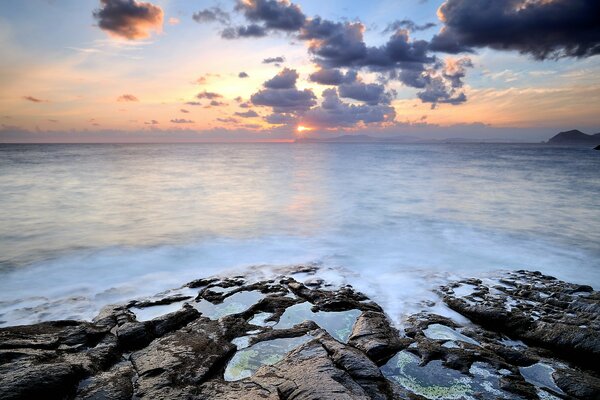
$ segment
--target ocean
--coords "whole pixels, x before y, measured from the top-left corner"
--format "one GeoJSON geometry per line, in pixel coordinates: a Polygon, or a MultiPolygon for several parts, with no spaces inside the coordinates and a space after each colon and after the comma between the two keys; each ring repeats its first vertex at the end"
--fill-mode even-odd
{"type": "Polygon", "coordinates": [[[236,144],[0,145],[0,327],[57,319],[92,319],[102,306],[164,291],[203,276],[243,274],[251,279],[277,276],[287,264],[318,264],[318,276],[336,285],[351,284],[380,303],[397,324],[408,313],[427,307],[435,312],[448,313],[434,291],[437,286],[456,277],[492,277],[500,270],[531,269],[600,289],[600,153],[587,148],[523,144],[240,143],[236,144]]]}

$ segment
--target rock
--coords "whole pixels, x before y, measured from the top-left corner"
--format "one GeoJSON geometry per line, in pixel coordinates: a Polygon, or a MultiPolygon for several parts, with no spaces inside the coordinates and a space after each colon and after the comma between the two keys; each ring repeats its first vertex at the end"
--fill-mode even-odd
{"type": "Polygon", "coordinates": [[[96,400],[100,399],[105,400],[130,400],[133,395],[133,385],[132,380],[135,372],[132,366],[129,362],[125,362],[116,365],[108,371],[99,374],[89,379],[82,384],[80,386],[75,397],[76,400],[96,400]]]}
{"type": "Polygon", "coordinates": [[[590,400],[596,400],[600,398],[600,378],[593,376],[582,371],[577,371],[562,369],[560,369],[553,374],[555,382],[563,391],[569,395],[579,399],[590,400]]]}
{"type": "Polygon", "coordinates": [[[190,392],[192,388],[201,384],[212,373],[216,371],[232,353],[235,349],[234,345],[222,338],[221,330],[218,323],[205,318],[201,318],[182,328],[154,341],[147,347],[130,355],[132,362],[139,376],[136,385],[136,395],[140,397],[155,398],[175,398],[190,392]]]}
{"type": "Polygon", "coordinates": [[[33,363],[29,361],[17,361],[17,362],[0,366],[0,398],[5,400],[20,399],[62,399],[67,395],[75,392],[77,383],[83,374],[81,370],[72,365],[63,362],[41,363],[33,363]]]}
{"type": "Polygon", "coordinates": [[[381,312],[368,311],[362,313],[358,318],[354,326],[347,343],[365,352],[367,356],[380,365],[384,363],[402,347],[398,332],[395,328],[391,327],[387,317],[381,312]]]}
{"type": "Polygon", "coordinates": [[[532,345],[543,347],[579,365],[600,371],[597,361],[600,357],[600,300],[597,293],[588,286],[570,284],[538,273],[523,271],[516,271],[499,281],[504,285],[491,288],[480,285],[478,293],[465,296],[455,296],[449,286],[442,288],[445,303],[451,308],[490,330],[504,333],[512,337],[519,338],[532,345]]]}
{"type": "Polygon", "coordinates": [[[365,390],[345,371],[337,368],[332,360],[328,357],[328,353],[319,341],[314,340],[295,350],[280,362],[272,366],[264,366],[257,371],[252,380],[264,387],[276,387],[282,398],[293,400],[334,399],[345,400],[365,400],[370,399],[365,390]]]}
{"type": "Polygon", "coordinates": [[[133,321],[135,322],[127,322],[117,328],[117,336],[121,347],[126,350],[133,350],[145,347],[155,338],[149,324],[133,321]]]}
{"type": "MultiPolygon", "coordinates": [[[[428,313],[418,313],[407,318],[403,336],[392,326],[380,307],[349,287],[327,290],[328,284],[320,282],[309,286],[285,277],[278,281],[248,283],[241,277],[195,281],[188,285],[202,287],[199,297],[220,303],[229,296],[245,291],[261,292],[262,298],[239,313],[239,308],[215,320],[204,317],[190,304],[149,321],[138,321],[129,307],[154,306],[154,302],[135,302],[105,307],[92,322],[58,321],[0,329],[0,398],[15,399],[228,399],[386,399],[399,398],[422,399],[420,395],[453,389],[463,391],[473,398],[535,398],[538,390],[564,391],[556,394],[560,398],[597,399],[600,395],[600,380],[597,367],[600,308],[600,294],[587,285],[568,284],[536,272],[518,271],[504,275],[496,284],[485,284],[479,279],[469,279],[451,283],[440,289],[444,299],[449,306],[479,324],[465,327],[445,317],[428,313]],[[354,310],[346,332],[352,326],[347,345],[342,342],[337,329],[318,325],[330,320],[317,318],[317,312],[354,310]],[[237,347],[245,350],[234,357],[242,367],[243,374],[224,374],[237,347]],[[297,325],[274,325],[291,306],[290,314],[300,312],[297,325]],[[247,355],[255,358],[245,364],[241,360],[247,355]],[[571,364],[559,361],[558,356],[571,360],[571,364]],[[228,383],[224,378],[241,380],[228,383]],[[258,350],[267,354],[251,355],[258,350]]],[[[302,274],[315,274],[312,267],[302,274]]],[[[165,301],[182,301],[172,296],[165,301]]]]}

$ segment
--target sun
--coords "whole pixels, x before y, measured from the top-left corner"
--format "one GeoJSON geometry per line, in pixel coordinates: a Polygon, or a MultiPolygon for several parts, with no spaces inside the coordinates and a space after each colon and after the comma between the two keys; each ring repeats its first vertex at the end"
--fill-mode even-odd
{"type": "Polygon", "coordinates": [[[300,125],[296,128],[297,132],[301,133],[303,132],[310,131],[313,129],[311,128],[306,126],[300,125]]]}

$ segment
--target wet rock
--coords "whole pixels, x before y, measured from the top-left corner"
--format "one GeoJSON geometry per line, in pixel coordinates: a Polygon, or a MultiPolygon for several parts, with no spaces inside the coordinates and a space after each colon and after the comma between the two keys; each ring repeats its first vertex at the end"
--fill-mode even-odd
{"type": "Polygon", "coordinates": [[[134,370],[132,366],[129,362],[125,362],[116,365],[108,371],[99,374],[81,383],[75,398],[77,400],[128,400],[132,398],[133,394],[133,385],[132,381],[134,374],[134,370]]]}
{"type": "Polygon", "coordinates": [[[559,355],[580,365],[600,371],[597,361],[600,357],[600,297],[589,286],[572,284],[560,281],[537,272],[517,271],[498,281],[502,284],[490,287],[477,282],[477,292],[464,296],[457,296],[454,292],[457,285],[474,283],[466,281],[455,283],[442,288],[444,300],[451,308],[492,331],[501,332],[523,340],[529,344],[549,349],[559,355]]]}
{"type": "Polygon", "coordinates": [[[600,399],[600,378],[593,376],[582,371],[577,371],[565,369],[558,369],[553,375],[556,385],[566,393],[569,395],[579,399],[594,400],[600,399]]]}
{"type": "Polygon", "coordinates": [[[354,326],[351,334],[348,340],[349,344],[365,352],[367,356],[380,365],[384,363],[400,349],[403,345],[397,330],[391,326],[386,316],[381,312],[368,311],[362,313],[358,318],[354,326]]]}
{"type": "Polygon", "coordinates": [[[364,389],[345,371],[337,368],[334,363],[328,356],[326,349],[317,341],[312,341],[290,353],[285,359],[272,366],[266,366],[259,369],[252,380],[263,386],[277,387],[281,398],[298,400],[329,399],[366,400],[370,398],[364,389]]]}
{"type": "Polygon", "coordinates": [[[75,392],[77,383],[84,373],[74,366],[70,364],[62,362],[41,363],[33,363],[29,360],[0,366],[0,398],[8,400],[17,399],[62,399],[67,395],[75,392]]]}
{"type": "Polygon", "coordinates": [[[194,387],[202,383],[212,373],[222,366],[224,362],[235,349],[234,345],[222,338],[222,332],[218,323],[204,318],[200,318],[181,329],[154,341],[147,347],[132,354],[131,359],[138,376],[136,383],[136,395],[140,397],[155,398],[168,398],[186,395],[194,387]]]}

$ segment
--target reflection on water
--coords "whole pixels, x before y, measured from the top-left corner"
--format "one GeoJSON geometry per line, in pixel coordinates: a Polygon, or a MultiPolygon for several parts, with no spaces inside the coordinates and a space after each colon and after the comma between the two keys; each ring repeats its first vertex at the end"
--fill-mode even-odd
{"type": "Polygon", "coordinates": [[[399,314],[403,307],[394,303],[399,292],[413,295],[430,290],[436,275],[510,268],[533,268],[570,280],[600,285],[600,248],[600,156],[589,149],[520,145],[247,144],[187,144],[183,145],[0,145],[0,323],[67,317],[90,317],[104,304],[155,293],[205,275],[240,269],[253,264],[282,264],[317,261],[328,267],[345,268],[344,277],[399,314]],[[434,277],[425,283],[422,276],[434,277]]]}

